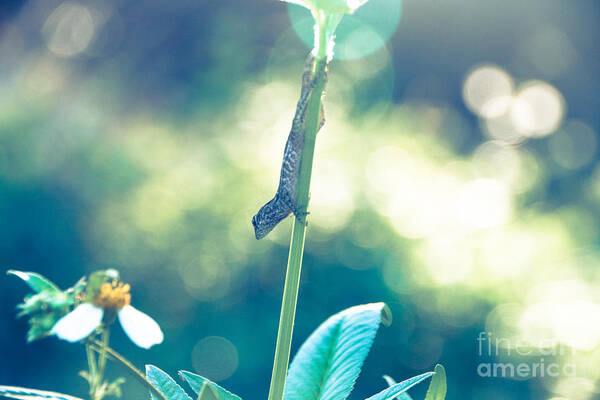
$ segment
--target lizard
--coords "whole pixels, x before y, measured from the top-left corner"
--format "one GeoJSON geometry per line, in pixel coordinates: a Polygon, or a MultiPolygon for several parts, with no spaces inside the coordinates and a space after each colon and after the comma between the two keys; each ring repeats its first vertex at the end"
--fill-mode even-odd
{"type": "MultiPolygon", "coordinates": [[[[311,94],[323,73],[327,79],[326,60],[319,62],[316,67],[315,76],[311,79],[312,71],[315,59],[311,52],[306,59],[304,71],[302,77],[302,85],[300,97],[297,105],[290,132],[285,146],[278,189],[274,197],[260,208],[256,215],[252,216],[252,224],[254,228],[256,239],[262,239],[280,222],[292,213],[296,216],[300,215],[296,202],[297,187],[305,135],[305,116],[311,94]]],[[[322,103],[321,105],[319,125],[317,131],[324,125],[325,121],[322,103]]]]}

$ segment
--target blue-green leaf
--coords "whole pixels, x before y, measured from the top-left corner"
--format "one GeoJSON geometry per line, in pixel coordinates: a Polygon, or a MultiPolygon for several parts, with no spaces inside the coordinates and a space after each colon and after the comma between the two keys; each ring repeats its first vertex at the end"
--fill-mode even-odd
{"type": "Polygon", "coordinates": [[[413,386],[433,375],[433,372],[428,372],[423,374],[410,378],[400,383],[394,385],[370,397],[365,400],[389,400],[406,391],[413,386]]]}
{"type": "Polygon", "coordinates": [[[282,0],[290,3],[294,3],[305,7],[309,9],[314,13],[324,13],[328,15],[339,13],[344,13],[351,14],[362,5],[369,0],[282,0]]]}
{"type": "MultiPolygon", "coordinates": [[[[408,393],[404,392],[396,396],[395,399],[400,400],[412,400],[411,396],[408,393]]],[[[383,377],[387,384],[390,386],[397,384],[397,383],[394,379],[387,375],[384,375],[383,377]]]]}
{"type": "MultiPolygon", "coordinates": [[[[162,393],[170,400],[191,400],[191,397],[187,395],[183,389],[166,373],[153,365],[146,365],[146,376],[149,381],[162,393]]],[[[153,400],[157,400],[155,396],[151,392],[151,397],[153,400]]]]}
{"type": "Polygon", "coordinates": [[[197,395],[197,400],[207,400],[211,399],[222,400],[242,400],[239,396],[231,393],[217,384],[199,375],[186,371],[179,371],[179,375],[186,381],[197,395]]]}
{"type": "Polygon", "coordinates": [[[33,272],[28,272],[13,270],[8,270],[6,274],[11,274],[16,276],[20,278],[27,283],[30,288],[36,292],[39,293],[45,290],[53,292],[57,292],[61,290],[53,283],[41,275],[33,272]]]}
{"type": "Polygon", "coordinates": [[[284,400],[339,400],[344,399],[350,394],[374,339],[381,321],[387,322],[391,315],[385,303],[373,303],[350,308],[332,316],[317,328],[300,348],[290,366],[284,394],[284,400]]]}
{"type": "Polygon", "coordinates": [[[447,389],[446,384],[446,376],[444,367],[440,364],[437,364],[434,370],[434,375],[431,382],[426,395],[425,400],[445,400],[446,393],[447,389]]]}
{"type": "Polygon", "coordinates": [[[39,390],[19,387],[9,386],[0,386],[0,396],[17,399],[24,400],[38,400],[42,399],[57,400],[82,400],[82,399],[72,396],[60,393],[39,390]]]}

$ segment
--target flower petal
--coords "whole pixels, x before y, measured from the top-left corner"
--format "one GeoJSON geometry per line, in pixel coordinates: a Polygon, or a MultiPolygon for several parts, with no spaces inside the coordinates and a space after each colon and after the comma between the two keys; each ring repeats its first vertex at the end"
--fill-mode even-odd
{"type": "Polygon", "coordinates": [[[147,349],[153,345],[161,343],[164,337],[162,332],[158,323],[146,314],[136,309],[132,305],[127,305],[118,312],[118,318],[125,332],[134,343],[138,346],[147,349]]]}
{"type": "Polygon", "coordinates": [[[53,327],[51,331],[53,333],[60,338],[72,342],[76,342],[82,340],[93,332],[100,324],[102,321],[104,310],[89,303],[83,303],[78,306],[72,311],[60,319],[53,327]]]}

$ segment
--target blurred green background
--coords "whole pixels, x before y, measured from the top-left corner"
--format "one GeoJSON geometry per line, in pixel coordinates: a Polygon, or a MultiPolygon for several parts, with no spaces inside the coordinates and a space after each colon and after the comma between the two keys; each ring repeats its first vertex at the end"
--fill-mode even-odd
{"type": "MultiPolygon", "coordinates": [[[[600,287],[598,130],[600,126],[600,3],[594,0],[403,0],[372,0],[341,25],[325,101],[327,123],[318,136],[304,267],[292,352],[328,315],[355,304],[385,300],[390,305],[396,321],[380,331],[352,398],[364,398],[384,388],[383,373],[400,380],[444,363],[449,376],[449,399],[600,399],[600,287]],[[557,365],[558,376],[482,376],[482,364],[495,363],[557,365]]],[[[172,374],[183,368],[207,376],[248,400],[267,398],[291,223],[289,218],[264,240],[255,241],[249,218],[275,193],[283,149],[297,99],[311,25],[307,10],[273,1],[185,0],[132,2],[124,1],[2,0],[0,10],[0,266],[40,272],[65,289],[93,269],[116,268],[132,287],[133,305],[154,317],[165,331],[165,342],[146,352],[134,346],[116,326],[112,345],[140,367],[152,362],[172,374]]],[[[15,307],[28,290],[16,277],[0,278],[0,383],[86,395],[86,382],[75,374],[86,367],[83,347],[52,339],[25,344],[26,320],[15,320],[15,307]]],[[[146,393],[128,378],[124,398],[145,398],[146,393]]]]}

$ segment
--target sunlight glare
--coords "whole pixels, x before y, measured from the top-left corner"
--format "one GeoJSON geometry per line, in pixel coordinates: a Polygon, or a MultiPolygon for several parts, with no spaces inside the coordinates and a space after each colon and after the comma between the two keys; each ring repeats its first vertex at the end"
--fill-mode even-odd
{"type": "Polygon", "coordinates": [[[485,134],[492,139],[498,140],[507,144],[514,145],[518,144],[527,138],[516,124],[514,120],[511,116],[510,111],[497,117],[484,119],[480,123],[485,134]]]}
{"type": "Polygon", "coordinates": [[[513,147],[505,145],[502,141],[486,141],[477,147],[473,154],[473,159],[474,167],[478,173],[486,177],[494,179],[498,179],[512,187],[519,178],[522,173],[522,169],[519,151],[513,147]]]}
{"type": "Polygon", "coordinates": [[[415,168],[415,163],[411,156],[402,148],[394,146],[383,146],[371,153],[368,159],[366,169],[366,173],[369,184],[382,193],[390,194],[395,192],[398,187],[407,187],[411,185],[412,177],[415,168]]]}
{"type": "Polygon", "coordinates": [[[496,279],[513,279],[520,276],[532,266],[539,245],[535,235],[531,232],[512,228],[503,230],[497,229],[490,232],[482,237],[479,255],[479,260],[489,273],[496,279]]]}
{"type": "Polygon", "coordinates": [[[469,72],[463,86],[463,97],[466,104],[469,109],[476,114],[484,118],[495,118],[500,116],[507,111],[511,103],[512,94],[514,85],[512,79],[508,73],[499,67],[492,65],[484,65],[475,68],[469,72]]]}
{"type": "Polygon", "coordinates": [[[519,90],[515,98],[510,111],[511,118],[520,132],[529,137],[541,137],[546,136],[554,132],[561,124],[565,111],[565,103],[562,94],[553,86],[545,82],[536,80],[524,83],[519,90]]]}
{"type": "Polygon", "coordinates": [[[510,194],[505,184],[500,181],[493,179],[476,179],[464,184],[458,194],[454,207],[459,221],[463,226],[473,228],[488,228],[497,227],[505,224],[509,219],[511,212],[511,205],[510,194]]]}
{"type": "Polygon", "coordinates": [[[353,199],[355,190],[350,181],[351,177],[348,174],[349,168],[341,162],[335,162],[331,160],[324,160],[315,166],[315,173],[311,185],[311,190],[314,195],[311,199],[311,214],[310,219],[322,229],[329,231],[337,231],[345,225],[351,216],[355,208],[353,199]]]}
{"type": "Polygon", "coordinates": [[[561,301],[553,300],[536,303],[529,306],[522,315],[519,323],[523,336],[529,339],[534,343],[551,340],[559,341],[577,349],[590,350],[596,347],[600,340],[600,304],[593,302],[579,299],[561,301]]]}
{"type": "Polygon", "coordinates": [[[465,246],[464,239],[460,237],[440,235],[440,237],[430,238],[423,243],[417,252],[430,275],[436,282],[443,285],[456,283],[468,279],[474,267],[475,260],[472,250],[469,246],[465,246]]]}
{"type": "Polygon", "coordinates": [[[571,377],[564,377],[557,381],[552,390],[552,391],[569,399],[584,400],[590,400],[598,397],[594,395],[598,393],[597,385],[591,380],[584,377],[575,376],[571,377]]]}

